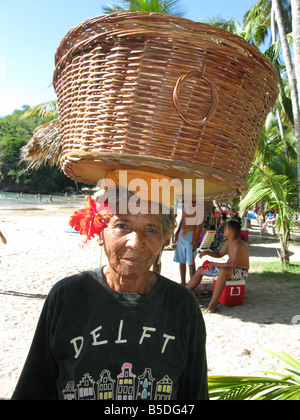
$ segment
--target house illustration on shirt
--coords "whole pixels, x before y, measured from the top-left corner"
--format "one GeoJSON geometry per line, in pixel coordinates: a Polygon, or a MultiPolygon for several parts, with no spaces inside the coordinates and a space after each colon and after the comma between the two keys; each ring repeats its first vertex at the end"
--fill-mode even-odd
{"type": "Polygon", "coordinates": [[[139,400],[151,400],[152,398],[153,384],[155,380],[152,376],[152,373],[150,368],[146,368],[143,374],[144,375],[138,376],[137,392],[136,399],[139,400]]]}
{"type": "Polygon", "coordinates": [[[114,396],[115,380],[111,378],[111,374],[109,370],[106,369],[101,372],[100,377],[100,378],[97,382],[97,399],[102,400],[113,400],[114,396]]]}
{"type": "Polygon", "coordinates": [[[132,372],[132,364],[130,363],[124,363],[122,367],[122,371],[117,377],[117,379],[116,400],[134,400],[135,394],[135,380],[136,376],[132,372]]]}
{"type": "Polygon", "coordinates": [[[95,388],[94,386],[95,382],[89,374],[87,372],[77,386],[78,390],[78,400],[95,400],[95,388]]]}
{"type": "Polygon", "coordinates": [[[63,396],[64,400],[76,400],[77,396],[76,398],[77,391],[75,388],[75,384],[73,381],[69,381],[66,386],[64,390],[63,391],[63,396]]]}
{"type": "Polygon", "coordinates": [[[173,383],[171,379],[170,379],[167,374],[165,377],[158,382],[157,383],[156,387],[155,400],[169,400],[171,399],[173,383]]]}
{"type": "Polygon", "coordinates": [[[167,374],[162,379],[155,383],[155,378],[153,377],[151,368],[145,368],[143,374],[137,377],[132,371],[133,367],[131,363],[125,362],[121,368],[121,372],[117,377],[117,381],[111,377],[111,373],[108,369],[104,369],[100,374],[100,379],[96,382],[89,373],[85,374],[76,386],[74,381],[69,381],[62,391],[64,400],[135,400],[170,400],[172,395],[173,387],[173,383],[167,374]]]}

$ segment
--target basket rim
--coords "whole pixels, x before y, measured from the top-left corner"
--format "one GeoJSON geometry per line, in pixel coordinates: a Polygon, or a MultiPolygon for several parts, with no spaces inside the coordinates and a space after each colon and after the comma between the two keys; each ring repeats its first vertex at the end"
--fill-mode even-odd
{"type": "MultiPolygon", "coordinates": [[[[175,160],[172,159],[160,158],[153,156],[148,156],[124,153],[120,154],[121,153],[103,152],[104,153],[94,152],[75,151],[73,152],[64,153],[61,158],[60,163],[61,167],[68,162],[77,162],[81,161],[88,162],[90,161],[95,162],[107,162],[105,158],[115,159],[116,165],[120,160],[123,161],[129,159],[131,160],[145,162],[145,157],[147,162],[160,163],[163,165],[176,166],[176,168],[182,167],[182,178],[190,174],[201,173],[206,176],[207,179],[214,179],[218,181],[222,180],[222,181],[226,180],[233,184],[238,188],[243,184],[248,183],[244,181],[237,175],[223,172],[215,168],[202,164],[201,165],[201,169],[199,169],[199,165],[175,160]]],[[[205,177],[195,176],[194,174],[194,178],[205,179],[205,177]]],[[[153,172],[157,172],[155,169],[153,172]]],[[[169,169],[164,170],[168,171],[169,169]]]]}
{"type": "MultiPolygon", "coordinates": [[[[185,33],[194,36],[201,35],[202,38],[206,36],[211,40],[214,38],[219,40],[217,42],[221,46],[222,41],[228,43],[232,44],[235,48],[239,47],[240,51],[253,60],[253,59],[268,70],[270,78],[276,75],[274,67],[270,61],[255,47],[250,44],[244,39],[223,29],[214,27],[205,23],[195,21],[185,18],[162,13],[150,12],[117,12],[105,15],[101,15],[87,19],[70,29],[62,39],[56,51],[55,58],[55,68],[53,78],[54,85],[59,72],[73,53],[83,46],[87,47],[96,38],[107,37],[109,34],[119,36],[129,34],[138,34],[139,30],[110,30],[100,33],[95,32],[93,36],[85,39],[74,45],[70,48],[70,39],[78,39],[81,29],[91,28],[100,24],[117,24],[123,22],[130,22],[132,26],[134,22],[147,24],[152,23],[168,23],[172,29],[172,35],[175,35],[177,31],[181,36],[185,33]]],[[[153,36],[158,36],[154,29],[149,29],[144,32],[153,36]]],[[[166,34],[170,31],[166,28],[166,34]]]]}
{"type": "MultiPolygon", "coordinates": [[[[205,191],[204,198],[205,201],[219,200],[224,199],[229,199],[240,196],[244,192],[248,189],[248,184],[246,181],[239,179],[234,182],[227,173],[225,177],[223,173],[222,179],[218,179],[219,183],[226,182],[231,184],[231,187],[229,191],[221,192],[222,191],[212,192],[205,191]]],[[[65,163],[67,167],[66,175],[71,179],[90,185],[95,185],[98,183],[74,173],[72,167],[74,162],[76,168],[76,162],[83,161],[84,163],[88,163],[88,160],[80,158],[76,155],[77,156],[68,156],[71,158],[65,163]]],[[[90,161],[94,164],[102,164],[105,160],[90,158],[90,161]]],[[[214,181],[215,179],[208,177],[206,179],[214,181]]],[[[167,173],[161,175],[169,175],[167,173]]],[[[198,177],[202,180],[203,178],[198,177]]],[[[123,169],[126,170],[126,168],[123,169]]],[[[205,177],[204,180],[205,183],[205,177]]]]}

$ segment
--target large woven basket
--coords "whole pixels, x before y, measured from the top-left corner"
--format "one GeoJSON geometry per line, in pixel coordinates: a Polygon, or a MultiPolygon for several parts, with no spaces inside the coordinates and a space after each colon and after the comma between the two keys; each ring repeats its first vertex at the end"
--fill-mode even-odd
{"type": "Polygon", "coordinates": [[[277,80],[274,68],[260,52],[241,38],[219,29],[185,19],[158,13],[117,13],[89,19],[70,30],[62,40],[56,54],[56,67],[54,75],[54,84],[59,104],[62,141],[62,155],[61,166],[68,177],[90,184],[96,184],[109,169],[137,169],[164,174],[176,178],[204,178],[206,198],[228,197],[238,195],[245,187],[248,173],[266,117],[278,95],[277,80]]]}

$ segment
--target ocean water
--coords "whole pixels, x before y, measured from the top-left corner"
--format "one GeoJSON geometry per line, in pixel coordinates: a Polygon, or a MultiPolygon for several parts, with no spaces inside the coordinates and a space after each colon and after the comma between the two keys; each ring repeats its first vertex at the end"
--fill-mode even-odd
{"type": "Polygon", "coordinates": [[[42,195],[39,197],[33,194],[24,194],[4,192],[0,192],[0,210],[8,210],[6,209],[17,210],[34,208],[57,207],[75,207],[81,204],[86,202],[86,200],[83,196],[71,195],[67,196],[61,195],[52,195],[50,200],[50,195],[42,195]]]}

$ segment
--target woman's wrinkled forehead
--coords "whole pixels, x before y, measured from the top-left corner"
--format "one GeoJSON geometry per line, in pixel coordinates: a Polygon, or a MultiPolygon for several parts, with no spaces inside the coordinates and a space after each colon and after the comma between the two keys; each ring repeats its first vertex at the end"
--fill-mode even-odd
{"type": "Polygon", "coordinates": [[[157,213],[151,213],[151,203],[148,207],[144,202],[144,205],[139,209],[135,207],[130,211],[130,209],[125,213],[122,208],[117,208],[117,211],[113,213],[111,220],[127,220],[133,222],[142,222],[150,224],[162,226],[162,221],[163,217],[161,212],[157,213]]]}
{"type": "Polygon", "coordinates": [[[170,214],[171,210],[167,208],[156,202],[146,201],[148,200],[143,200],[138,196],[133,194],[128,197],[113,199],[115,198],[109,198],[105,200],[105,203],[108,204],[112,214],[123,215],[129,214],[134,215],[142,214],[143,215],[155,215],[170,214]]]}
{"type": "Polygon", "coordinates": [[[138,195],[131,192],[126,189],[120,187],[116,189],[110,188],[106,191],[102,191],[96,198],[98,202],[103,201],[109,206],[111,214],[122,216],[129,214],[135,216],[142,214],[155,216],[155,220],[159,220],[162,225],[164,235],[168,234],[172,234],[176,224],[174,213],[171,209],[156,202],[141,199],[138,195]]]}
{"type": "Polygon", "coordinates": [[[139,193],[135,193],[123,187],[109,187],[106,191],[102,190],[95,194],[94,198],[99,202],[104,201],[111,208],[114,213],[124,214],[128,212],[128,211],[132,214],[136,214],[140,213],[144,214],[149,213],[156,214],[161,213],[165,214],[170,213],[171,210],[157,201],[151,201],[140,196],[139,193]]]}

